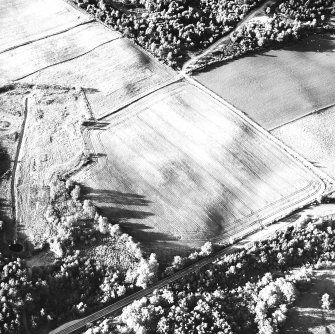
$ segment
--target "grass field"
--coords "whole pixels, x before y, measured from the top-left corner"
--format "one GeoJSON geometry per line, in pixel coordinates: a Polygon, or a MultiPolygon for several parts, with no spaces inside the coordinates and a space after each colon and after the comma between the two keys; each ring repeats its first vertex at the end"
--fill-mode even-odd
{"type": "Polygon", "coordinates": [[[298,206],[309,198],[322,194],[323,185],[320,180],[271,141],[225,106],[196,87],[181,81],[159,91],[106,119],[102,125],[89,131],[91,143],[94,150],[100,157],[99,162],[87,172],[77,175],[78,179],[86,188],[87,196],[92,199],[112,221],[121,223],[137,239],[151,245],[156,241],[156,247],[165,247],[173,250],[173,245],[199,245],[206,240],[221,240],[236,233],[241,232],[260,221],[268,222],[282,214],[284,210],[298,206]]]}
{"type": "Polygon", "coordinates": [[[44,214],[49,201],[49,185],[52,178],[57,173],[61,174],[69,171],[79,163],[81,153],[84,151],[84,144],[80,128],[81,122],[86,116],[87,111],[82,93],[74,90],[35,89],[28,97],[28,111],[25,129],[19,158],[19,162],[16,180],[16,189],[19,232],[27,237],[34,243],[42,242],[49,237],[49,229],[44,214]]]}
{"type": "Polygon", "coordinates": [[[330,334],[335,332],[335,312],[333,308],[329,311],[323,311],[320,306],[321,298],[324,293],[328,293],[332,297],[334,296],[335,280],[335,276],[334,269],[325,269],[321,270],[315,270],[312,277],[312,283],[311,290],[298,297],[298,301],[293,309],[289,311],[287,322],[283,328],[282,333],[289,334],[330,334]]]}
{"type": "Polygon", "coordinates": [[[330,35],[315,35],[280,50],[273,50],[251,56],[248,56],[203,72],[196,75],[196,79],[250,116],[254,120],[267,129],[271,129],[282,124],[314,110],[335,103],[335,91],[334,87],[335,73],[335,38],[330,35]]]}
{"type": "Polygon", "coordinates": [[[90,20],[87,16],[77,11],[63,1],[59,0],[54,0],[50,1],[46,0],[2,0],[0,3],[0,31],[2,31],[0,38],[0,53],[10,48],[60,32],[90,20]]]}
{"type": "MultiPolygon", "coordinates": [[[[54,181],[57,174],[61,176],[72,174],[85,167],[81,164],[84,160],[83,153],[87,153],[82,130],[82,121],[90,117],[82,90],[25,86],[17,84],[9,90],[0,93],[0,148],[5,148],[6,154],[0,158],[0,220],[5,221],[5,233],[1,232],[0,252],[8,252],[8,244],[17,239],[19,243],[39,245],[55,235],[55,230],[51,227],[44,216],[50,199],[50,180],[54,181]],[[13,217],[12,204],[11,182],[14,176],[13,165],[18,151],[18,161],[14,183],[16,211],[16,217],[13,217]],[[18,145],[18,137],[23,134],[22,145],[18,145]],[[21,127],[21,123],[25,124],[23,132],[21,127]],[[26,112],[26,122],[22,122],[26,112]]],[[[109,235],[104,235],[92,241],[87,245],[81,244],[77,245],[83,255],[95,258],[101,263],[107,263],[125,271],[136,264],[138,260],[126,244],[124,240],[120,241],[109,235]]],[[[29,266],[37,266],[50,263],[54,260],[53,252],[42,252],[29,259],[29,266]]],[[[25,249],[30,256],[29,249],[25,249]]]]}
{"type": "Polygon", "coordinates": [[[335,178],[335,147],[334,143],[335,125],[335,107],[332,107],[320,112],[309,115],[289,124],[287,124],[272,131],[272,134],[302,155],[308,160],[332,177],[335,178]]]}

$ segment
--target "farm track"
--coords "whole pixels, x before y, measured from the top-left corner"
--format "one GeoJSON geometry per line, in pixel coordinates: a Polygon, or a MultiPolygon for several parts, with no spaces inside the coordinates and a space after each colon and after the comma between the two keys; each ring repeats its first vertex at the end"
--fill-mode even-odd
{"type": "Polygon", "coordinates": [[[188,69],[189,67],[193,65],[202,58],[207,55],[214,51],[217,47],[226,42],[230,40],[231,35],[240,27],[248,21],[264,10],[266,6],[273,4],[279,0],[267,0],[262,4],[258,7],[254,9],[242,20],[241,20],[231,32],[221,38],[206,49],[200,54],[190,59],[184,64],[182,68],[182,72],[187,73],[188,71],[192,71],[194,69],[188,69]]]}
{"type": "Polygon", "coordinates": [[[1,51],[0,50],[0,54],[10,51],[23,46],[49,38],[55,36],[62,34],[71,30],[77,27],[88,24],[96,21],[92,19],[91,20],[77,24],[73,26],[60,31],[40,37],[39,38],[30,40],[25,42],[8,48],[1,51]]]}
{"type": "MultiPolygon", "coordinates": [[[[176,76],[176,77],[158,86],[151,89],[149,89],[138,96],[136,96],[132,99],[121,105],[117,107],[112,111],[97,117],[97,121],[101,121],[104,120],[112,115],[117,113],[121,111],[125,108],[135,103],[143,98],[156,92],[179,81],[182,80],[182,76],[176,76]]],[[[86,96],[85,94],[85,96],[87,101],[89,105],[90,105],[88,100],[86,96]]],[[[90,106],[90,110],[92,110],[91,106],[90,106]]]]}
{"type": "Polygon", "coordinates": [[[268,130],[271,134],[271,132],[287,125],[295,122],[299,120],[309,116],[313,114],[321,112],[331,108],[335,106],[335,103],[328,105],[324,107],[319,108],[311,111],[303,115],[297,117],[291,120],[284,123],[271,128],[268,130]]]}
{"type": "MultiPolygon", "coordinates": [[[[261,221],[266,219],[283,211],[283,204],[287,203],[287,198],[283,196],[275,204],[282,207],[281,209],[276,211],[272,211],[271,207],[273,208],[274,203],[269,203],[268,205],[262,206],[259,210],[253,211],[249,214],[244,213],[243,221],[240,219],[236,220],[236,217],[230,224],[224,225],[229,229],[229,233],[225,233],[225,237],[229,237],[235,234],[241,232],[232,227],[235,226],[241,226],[243,225],[243,229],[248,228],[247,224],[241,224],[246,220],[250,220],[253,222],[249,225],[259,224],[263,226],[261,221]],[[265,211],[270,209],[270,213],[265,215],[262,220],[257,220],[250,218],[257,216],[261,211],[265,211]]],[[[290,208],[291,206],[299,204],[299,202],[304,202],[317,193],[321,190],[321,186],[318,182],[318,186],[316,188],[313,182],[309,182],[304,188],[300,188],[294,193],[290,193],[291,198],[295,200],[289,203],[287,207],[290,208]],[[309,189],[314,189],[312,193],[309,191],[307,196],[301,197],[300,193],[304,193],[309,189]]],[[[103,158],[104,160],[104,169],[109,170],[110,163],[112,162],[108,162],[108,155],[104,148],[101,138],[101,134],[106,130],[102,131],[98,131],[96,135],[97,139],[95,142],[98,142],[100,147],[95,150],[102,152],[107,156],[103,158]]],[[[150,192],[155,193],[160,196],[164,198],[167,203],[169,199],[163,194],[159,193],[151,184],[139,176],[138,176],[147,189],[150,189],[150,192]]],[[[138,147],[132,146],[134,147],[128,147],[133,154],[141,155],[138,150],[138,147]]],[[[150,131],[154,130],[153,128],[149,128],[144,132],[146,133],[145,138],[146,139],[150,137],[150,131]]],[[[243,197],[243,194],[236,195],[231,193],[230,196],[237,196],[236,200],[243,197]]],[[[171,141],[170,143],[174,148],[174,150],[180,150],[171,141]]],[[[219,237],[212,239],[216,241],[222,240],[222,236],[217,236],[219,237]]],[[[226,213],[234,217],[233,212],[229,212],[229,208],[226,213]]],[[[199,240],[203,241],[208,239],[198,239],[193,237],[192,241],[193,240],[199,240]]],[[[114,175],[109,171],[107,176],[114,175]]],[[[226,174],[232,173],[232,171],[226,171],[226,174]]],[[[153,144],[154,137],[152,137],[151,144],[153,144]]],[[[208,173],[209,171],[203,170],[204,173],[208,173]]],[[[228,187],[225,191],[229,193],[228,187]]],[[[194,234],[189,232],[188,232],[187,235],[194,234]]],[[[160,139],[168,140],[165,137],[160,139]]],[[[167,150],[169,148],[163,148],[163,150],[167,150]]],[[[219,183],[219,178],[215,180],[219,183]]],[[[172,138],[176,135],[171,134],[172,138]]],[[[243,206],[247,207],[246,202],[243,206]]],[[[113,127],[113,123],[109,127],[113,127]]],[[[122,142],[122,138],[118,138],[122,142]]],[[[211,178],[215,178],[212,174],[211,178]]],[[[113,179],[110,179],[111,184],[113,179]]],[[[184,234],[183,233],[179,231],[180,234],[184,234]]],[[[151,168],[154,168],[153,164],[151,168]]],[[[151,115],[150,119],[153,117],[151,115]]],[[[181,152],[184,154],[186,152],[181,152]]],[[[205,191],[205,188],[202,189],[205,191]]]]}
{"type": "Polygon", "coordinates": [[[279,147],[287,154],[304,165],[306,167],[315,175],[320,178],[323,182],[327,193],[334,191],[335,184],[335,180],[330,177],[319,169],[314,167],[312,164],[299,154],[278,139],[256,122],[253,120],[246,114],[220,96],[218,95],[193,77],[185,75],[186,80],[198,87],[205,92],[220,102],[229,107],[229,110],[240,118],[245,120],[250,124],[252,129],[257,129],[266,138],[267,138],[274,143],[279,147]]]}
{"type": "Polygon", "coordinates": [[[15,82],[22,80],[30,76],[43,71],[49,68],[62,64],[69,62],[84,56],[87,55],[92,52],[99,48],[116,40],[123,37],[118,37],[116,38],[115,38],[100,44],[89,50],[85,52],[71,58],[54,63],[39,69],[35,71],[13,80],[15,82]]]}
{"type": "MultiPolygon", "coordinates": [[[[246,214],[243,225],[241,219],[234,219],[225,225],[229,231],[223,236],[227,238],[234,235],[243,233],[245,229],[250,230],[255,226],[260,227],[268,223],[271,217],[281,217],[287,215],[292,211],[292,207],[296,208],[310,203],[322,193],[324,187],[318,182],[309,182],[295,191],[290,193],[290,202],[287,201],[284,192],[274,208],[270,205],[265,205],[260,209],[254,211],[250,214],[246,214]],[[256,219],[261,211],[263,211],[259,217],[263,219],[256,219]],[[248,218],[253,221],[248,224],[248,218]]],[[[137,104],[132,108],[119,111],[104,120],[112,122],[108,125],[106,121],[103,130],[98,128],[86,132],[88,136],[93,135],[94,137],[93,141],[96,146],[94,150],[97,152],[103,152],[104,156],[98,159],[103,165],[99,168],[106,171],[106,178],[108,178],[108,184],[113,184],[114,181],[111,177],[116,174],[114,159],[109,160],[109,153],[105,150],[103,141],[101,137],[109,129],[115,133],[114,136],[117,137],[119,142],[125,144],[124,140],[128,137],[126,133],[121,136],[117,136],[116,127],[120,125],[134,117],[143,121],[141,115],[141,110],[146,110],[150,108],[150,103],[157,103],[154,96],[148,105],[142,102],[140,109],[137,104]],[[110,170],[110,165],[115,169],[110,170]]],[[[143,125],[145,128],[136,125],[138,121],[136,121],[134,131],[140,133],[144,132],[146,134],[140,134],[141,141],[150,146],[156,146],[155,141],[155,127],[150,123],[152,122],[160,129],[164,128],[164,124],[168,124],[171,129],[158,142],[167,137],[172,138],[176,141],[182,132],[178,122],[183,122],[182,118],[178,120],[174,118],[170,119],[165,112],[163,115],[167,116],[162,119],[160,115],[147,111],[144,112],[149,113],[148,118],[149,122],[144,121],[143,125]],[[167,122],[163,124],[162,121],[167,122]],[[174,133],[177,129],[179,131],[174,133]]],[[[263,166],[263,169],[269,167],[261,160],[257,160],[259,155],[264,155],[267,151],[262,138],[258,138],[258,132],[253,126],[250,130],[258,142],[253,144],[257,152],[255,157],[258,162],[256,165],[263,166]]],[[[169,203],[169,193],[161,193],[150,183],[139,174],[137,177],[148,192],[164,199],[165,203],[169,203]]],[[[177,234],[185,241],[195,240],[200,241],[208,240],[197,236],[197,232],[190,232],[186,233],[176,228],[177,234]]],[[[129,151],[128,155],[140,155],[145,161],[145,156],[141,154],[141,147],[132,144],[125,148],[129,151]]],[[[211,121],[212,132],[210,134],[215,139],[219,133],[219,127],[216,131],[217,123],[215,123],[215,117],[211,121]]],[[[193,110],[193,117],[199,118],[201,116],[205,122],[204,115],[198,113],[200,110],[193,110]]],[[[159,150],[157,145],[155,151],[160,152],[158,150],[169,151],[169,147],[159,145],[159,150]]],[[[282,158],[286,155],[279,154],[280,152],[275,151],[276,159],[280,159],[283,164],[282,158]]],[[[169,142],[173,151],[180,150],[167,138],[167,143],[169,142]]],[[[233,218],[234,214],[227,206],[225,212],[233,218]]],[[[228,175],[234,174],[234,170],[226,170],[224,173],[228,175]]],[[[149,163],[147,167],[152,170],[156,167],[149,163]]],[[[249,121],[245,115],[237,114],[243,119],[249,121]]],[[[248,153],[243,146],[241,153],[246,154],[248,153]]],[[[252,172],[252,168],[248,165],[243,165],[248,169],[252,172]]],[[[220,241],[220,237],[214,237],[213,241],[220,241]]],[[[233,153],[235,152],[230,152],[237,160],[240,158],[233,153]]],[[[278,180],[277,185],[279,186],[285,179],[284,177],[282,181],[278,180]]],[[[200,183],[199,187],[204,191],[207,191],[200,183]]],[[[198,213],[194,210],[192,217],[194,218],[198,213]]],[[[242,193],[235,198],[243,198],[242,193]]],[[[123,191],[131,192],[131,188],[129,188],[123,191]]],[[[295,162],[297,159],[288,154],[295,162]]],[[[207,112],[206,114],[208,118],[212,114],[207,112]]],[[[224,200],[222,203],[222,209],[224,209],[224,200]]],[[[185,155],[184,149],[180,153],[185,155]]],[[[221,102],[220,98],[213,96],[221,102]]],[[[224,147],[220,148],[224,150],[228,149],[224,147]]],[[[240,162],[243,164],[242,156],[240,162]]],[[[178,98],[171,98],[178,101],[178,98]]],[[[115,143],[110,145],[115,147],[115,143]]],[[[208,173],[204,169],[203,173],[208,173]]],[[[188,196],[185,192],[183,196],[188,196]]],[[[168,90],[173,89],[171,86],[168,90]]],[[[240,142],[240,146],[244,143],[240,142]]],[[[216,179],[217,183],[220,180],[216,179]]],[[[197,202],[197,197],[194,201],[197,202]]],[[[217,170],[216,174],[220,171],[217,170]]],[[[271,137],[271,142],[273,138],[271,137]]]]}
{"type": "MultiPolygon", "coordinates": [[[[164,279],[147,289],[131,295],[95,313],[60,331],[55,330],[53,333],[74,333],[80,329],[84,329],[88,322],[95,321],[114,312],[119,310],[130,303],[134,300],[152,293],[154,289],[160,288],[185,276],[212,262],[216,259],[222,256],[236,251],[233,246],[207,258],[199,261],[190,267],[182,270],[168,278],[164,279]]],[[[285,215],[289,214],[292,210],[292,205],[296,210],[297,206],[302,206],[307,204],[314,200],[315,195],[322,192],[324,184],[318,181],[317,185],[312,187],[314,192],[310,192],[304,197],[296,198],[283,209],[274,212],[270,210],[270,212],[261,219],[253,221],[250,225],[243,225],[243,232],[233,231],[231,235],[238,236],[245,235],[247,230],[248,234],[263,227],[263,221],[270,217],[280,214],[285,215]]],[[[26,120],[28,112],[28,99],[26,99],[26,104],[25,115],[18,147],[14,163],[11,190],[13,200],[15,197],[15,176],[23,138],[26,120]]],[[[163,89],[181,79],[178,79],[161,85],[151,91],[147,91],[134,99],[127,104],[112,112],[116,117],[126,107],[157,91],[163,89]]],[[[88,152],[92,150],[96,152],[94,147],[91,141],[90,132],[97,130],[83,129],[83,135],[88,152]]],[[[237,115],[245,120],[249,124],[251,124],[251,131],[255,131],[254,126],[248,118],[239,114],[230,106],[228,109],[232,111],[232,114],[237,115]]],[[[87,98],[84,89],[83,91],[87,106],[90,111],[92,117],[95,118],[92,108],[87,98]]],[[[103,144],[100,135],[103,132],[99,130],[97,132],[101,146],[103,151],[103,144]]],[[[244,166],[256,176],[256,172],[251,170],[249,165],[244,166]]],[[[310,189],[311,183],[308,183],[305,188],[299,190],[310,189]]],[[[107,158],[102,158],[105,162],[109,169],[109,164],[107,158]]],[[[107,118],[107,114],[97,119],[100,120],[107,118]]],[[[267,133],[267,139],[273,140],[272,136],[267,133]]],[[[135,153],[136,147],[132,146],[131,148],[135,153]]],[[[215,170],[214,173],[217,174],[219,170],[215,170]]],[[[240,194],[234,196],[238,199],[240,194]]],[[[146,128],[150,128],[149,123],[146,128]]],[[[14,210],[16,215],[16,210],[14,205],[14,210]]],[[[216,181],[219,180],[213,176],[216,181]]],[[[16,200],[13,201],[15,206],[16,200]]],[[[80,57],[78,56],[70,60],[80,57]]],[[[54,65],[50,65],[44,69],[49,67],[54,65]]],[[[149,140],[153,141],[153,137],[149,140]]],[[[112,115],[109,112],[108,116],[112,115]]],[[[226,106],[229,104],[225,102],[226,106]]],[[[101,151],[99,147],[98,152],[101,151]]],[[[228,193],[232,196],[234,194],[228,193]]],[[[101,158],[97,158],[99,161],[101,158]]],[[[110,176],[110,172],[107,174],[110,176]]],[[[233,182],[231,179],[229,182],[233,182]]],[[[149,187],[151,185],[147,183],[149,187]]],[[[207,94],[209,93],[204,90],[207,94]]],[[[224,171],[229,172],[229,170],[224,171]]]]}
{"type": "Polygon", "coordinates": [[[24,118],[22,123],[20,135],[14,160],[14,162],[11,179],[11,194],[12,200],[11,202],[13,219],[15,226],[15,242],[17,238],[17,211],[16,213],[17,205],[16,206],[17,198],[16,194],[17,190],[17,184],[16,182],[17,170],[20,154],[21,151],[25,128],[29,108],[28,103],[28,96],[25,100],[24,118]]]}

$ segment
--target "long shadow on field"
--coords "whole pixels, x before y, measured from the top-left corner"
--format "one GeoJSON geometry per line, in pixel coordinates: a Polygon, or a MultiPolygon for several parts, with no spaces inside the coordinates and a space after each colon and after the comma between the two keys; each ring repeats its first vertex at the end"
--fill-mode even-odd
{"type": "Polygon", "coordinates": [[[98,205],[100,206],[98,206],[101,212],[106,216],[116,222],[118,222],[129,219],[143,219],[153,215],[155,214],[149,212],[143,211],[126,209],[117,207],[103,206],[98,205]]]}
{"type": "Polygon", "coordinates": [[[85,196],[97,203],[98,207],[100,203],[106,203],[126,205],[143,206],[148,206],[151,202],[145,199],[145,196],[131,193],[123,193],[119,191],[96,189],[89,187],[82,186],[83,192],[85,196]]]}
{"type": "Polygon", "coordinates": [[[304,52],[330,52],[334,49],[335,45],[335,37],[332,37],[331,34],[325,34],[316,34],[309,36],[305,37],[299,41],[297,41],[290,43],[285,46],[276,46],[255,52],[246,54],[241,56],[241,57],[230,60],[223,60],[207,66],[194,72],[194,76],[200,75],[201,73],[205,73],[220,67],[231,62],[236,62],[243,58],[248,57],[258,57],[262,56],[269,57],[278,57],[275,55],[271,55],[267,54],[269,51],[274,50],[282,49],[287,51],[304,52]]]}
{"type": "Polygon", "coordinates": [[[292,321],[289,320],[289,324],[285,328],[285,334],[304,334],[323,333],[327,334],[328,333],[334,333],[327,327],[329,326],[334,327],[335,321],[331,319],[329,319],[322,317],[322,313],[321,309],[313,309],[308,312],[301,313],[296,311],[297,310],[292,310],[289,314],[289,319],[292,318],[292,321]],[[318,328],[318,330],[315,329],[318,328]]]}
{"type": "Polygon", "coordinates": [[[333,37],[329,34],[316,34],[307,37],[298,42],[287,45],[287,47],[284,47],[285,50],[303,52],[329,52],[333,50],[335,45],[335,37],[333,37]]]}
{"type": "Polygon", "coordinates": [[[0,181],[1,183],[1,178],[6,176],[4,174],[8,172],[10,169],[10,167],[11,163],[10,158],[6,150],[6,149],[1,146],[0,147],[0,181]]]}
{"type": "Polygon", "coordinates": [[[176,241],[179,239],[171,235],[169,235],[165,233],[154,232],[150,231],[154,228],[141,223],[136,223],[127,221],[123,221],[120,225],[125,232],[133,236],[137,240],[143,242],[148,242],[160,240],[161,241],[176,241]]]}
{"type": "Polygon", "coordinates": [[[10,209],[11,211],[11,204],[8,202],[9,201],[3,198],[0,198],[0,220],[3,220],[5,216],[5,218],[10,218],[6,216],[8,215],[7,214],[10,209]]]}
{"type": "Polygon", "coordinates": [[[147,207],[152,202],[144,198],[146,196],[130,193],[124,193],[119,191],[103,190],[95,189],[88,187],[82,186],[83,197],[92,200],[97,206],[99,210],[99,213],[108,218],[112,223],[116,223],[120,225],[123,231],[134,237],[134,239],[145,244],[148,251],[155,251],[162,260],[172,259],[176,255],[185,254],[189,253],[191,249],[189,246],[177,244],[178,238],[170,234],[166,233],[154,232],[152,227],[147,225],[142,221],[137,223],[135,220],[142,220],[155,215],[151,212],[139,210],[138,208],[147,207]],[[137,208],[128,208],[134,206],[137,208]]]}
{"type": "Polygon", "coordinates": [[[4,224],[2,228],[3,228],[1,232],[1,239],[3,235],[4,237],[3,242],[0,242],[0,251],[5,254],[8,254],[8,248],[7,241],[12,240],[13,240],[14,236],[13,226],[16,227],[13,224],[13,220],[11,216],[12,210],[11,204],[8,200],[4,198],[0,198],[0,219],[4,224]]]}

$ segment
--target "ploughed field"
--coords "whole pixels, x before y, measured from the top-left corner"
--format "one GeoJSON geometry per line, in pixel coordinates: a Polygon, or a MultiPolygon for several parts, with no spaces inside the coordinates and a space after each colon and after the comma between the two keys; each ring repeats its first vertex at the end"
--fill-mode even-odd
{"type": "Polygon", "coordinates": [[[335,177],[335,147],[334,143],[335,123],[335,107],[332,107],[325,110],[312,114],[290,123],[282,126],[272,131],[272,134],[278,138],[325,172],[334,179],[335,177]]]}
{"type": "Polygon", "coordinates": [[[246,113],[263,127],[269,130],[315,110],[331,105],[335,103],[335,90],[334,86],[335,74],[335,39],[330,33],[311,36],[296,43],[279,50],[270,50],[262,53],[244,57],[197,74],[196,79],[235,106],[246,113]]]}
{"type": "Polygon", "coordinates": [[[87,197],[93,199],[110,219],[128,228],[136,239],[152,244],[154,240],[163,247],[170,247],[169,243],[194,246],[201,244],[206,240],[219,241],[267,223],[319,196],[324,190],[323,182],[308,169],[284,151],[264,133],[248,123],[244,117],[238,115],[227,105],[187,82],[181,81],[160,90],[107,118],[103,122],[89,129],[87,141],[98,156],[98,163],[87,171],[82,172],[76,177],[86,187],[87,197]]]}
{"type": "Polygon", "coordinates": [[[0,28],[7,33],[2,35],[0,41],[4,45],[0,53],[0,81],[17,81],[41,85],[69,87],[83,87],[96,117],[108,114],[146,93],[176,79],[178,75],[171,69],[158,62],[120,34],[92,21],[90,17],[69,5],[65,1],[59,0],[52,1],[40,0],[33,2],[29,0],[17,0],[13,3],[5,2],[4,9],[0,8],[0,28]]]}
{"type": "Polygon", "coordinates": [[[44,215],[49,199],[49,184],[54,175],[72,172],[73,176],[85,186],[86,196],[92,199],[113,222],[122,224],[134,237],[157,249],[159,244],[176,252],[183,247],[202,245],[205,240],[217,241],[254,229],[320,197],[324,190],[324,184],[318,177],[282,149],[272,139],[227,105],[187,82],[178,81],[178,75],[120,35],[91,20],[91,18],[60,0],[51,1],[45,0],[17,0],[12,2],[6,1],[1,6],[0,25],[6,33],[0,37],[0,76],[1,80],[32,84],[27,105],[27,117],[15,182],[15,193],[18,224],[22,227],[21,233],[36,243],[42,242],[54,233],[45,222],[44,215]],[[82,169],[86,151],[93,154],[94,163],[88,168],[82,169]],[[97,119],[98,123],[83,130],[82,121],[97,119]]]}
{"type": "Polygon", "coordinates": [[[0,31],[2,32],[0,36],[0,53],[15,47],[50,35],[59,33],[90,20],[88,16],[77,11],[74,11],[71,6],[60,0],[54,0],[50,1],[42,0],[1,0],[0,5],[0,31]]]}

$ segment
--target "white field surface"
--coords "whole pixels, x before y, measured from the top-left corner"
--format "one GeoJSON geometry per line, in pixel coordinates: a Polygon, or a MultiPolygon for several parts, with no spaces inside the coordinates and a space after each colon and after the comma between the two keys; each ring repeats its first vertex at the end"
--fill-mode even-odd
{"type": "MultiPolygon", "coordinates": [[[[177,73],[156,61],[150,56],[142,51],[130,41],[124,38],[120,38],[96,48],[90,52],[70,61],[55,65],[24,78],[22,82],[29,82],[37,84],[55,84],[63,86],[80,86],[88,89],[87,97],[90,103],[96,118],[110,113],[135,98],[139,97],[144,93],[177,78],[177,73]]],[[[101,27],[102,31],[105,32],[105,28],[101,27]]]]}
{"type": "Polygon", "coordinates": [[[10,80],[18,80],[43,69],[56,64],[69,61],[95,49],[101,45],[121,37],[118,33],[109,30],[97,22],[93,22],[87,24],[81,25],[61,34],[58,34],[8,51],[4,53],[0,54],[0,72],[3,78],[10,80]]]}
{"type": "Polygon", "coordinates": [[[1,53],[0,48],[0,79],[5,82],[12,81],[28,82],[32,84],[69,87],[81,87],[86,88],[87,97],[97,118],[110,113],[148,92],[177,79],[178,75],[171,69],[155,60],[130,41],[121,37],[121,34],[111,30],[96,22],[90,22],[90,17],[61,0],[50,1],[44,0],[34,1],[15,1],[11,5],[8,0],[0,8],[5,7],[0,14],[0,25],[6,33],[1,35],[0,43],[4,45],[2,51],[9,47],[13,48],[1,53]]]}
{"type": "Polygon", "coordinates": [[[21,227],[21,234],[26,235],[30,241],[36,243],[45,241],[52,234],[44,217],[49,200],[49,185],[51,180],[55,175],[70,171],[79,165],[81,156],[84,150],[84,143],[81,131],[81,123],[87,116],[87,110],[82,93],[72,90],[46,90],[36,89],[28,96],[28,111],[25,129],[21,147],[15,185],[17,218],[18,223],[21,227]]]}
{"type": "Polygon", "coordinates": [[[87,142],[100,157],[95,166],[77,176],[86,188],[87,196],[92,199],[112,221],[123,224],[137,240],[152,244],[156,242],[156,247],[171,247],[168,242],[182,246],[188,244],[193,246],[202,244],[206,240],[219,241],[253,227],[261,222],[265,224],[321,195],[324,189],[324,183],[310,171],[284,151],[274,142],[225,105],[189,83],[178,82],[152,94],[104,120],[105,124],[88,131],[87,142]]]}
{"type": "Polygon", "coordinates": [[[88,16],[76,10],[61,0],[0,0],[0,53],[10,48],[54,34],[55,34],[90,20],[88,16]]]}
{"type": "Polygon", "coordinates": [[[206,71],[196,74],[195,78],[200,82],[230,103],[246,113],[251,118],[267,130],[275,128],[311,112],[335,104],[335,37],[331,34],[315,34],[277,50],[269,50],[240,58],[228,63],[211,68],[206,71]]]}
{"type": "Polygon", "coordinates": [[[312,114],[290,123],[282,126],[272,131],[271,133],[303,156],[317,167],[318,167],[335,179],[335,146],[334,142],[335,128],[335,107],[332,107],[320,112],[312,114]]]}

